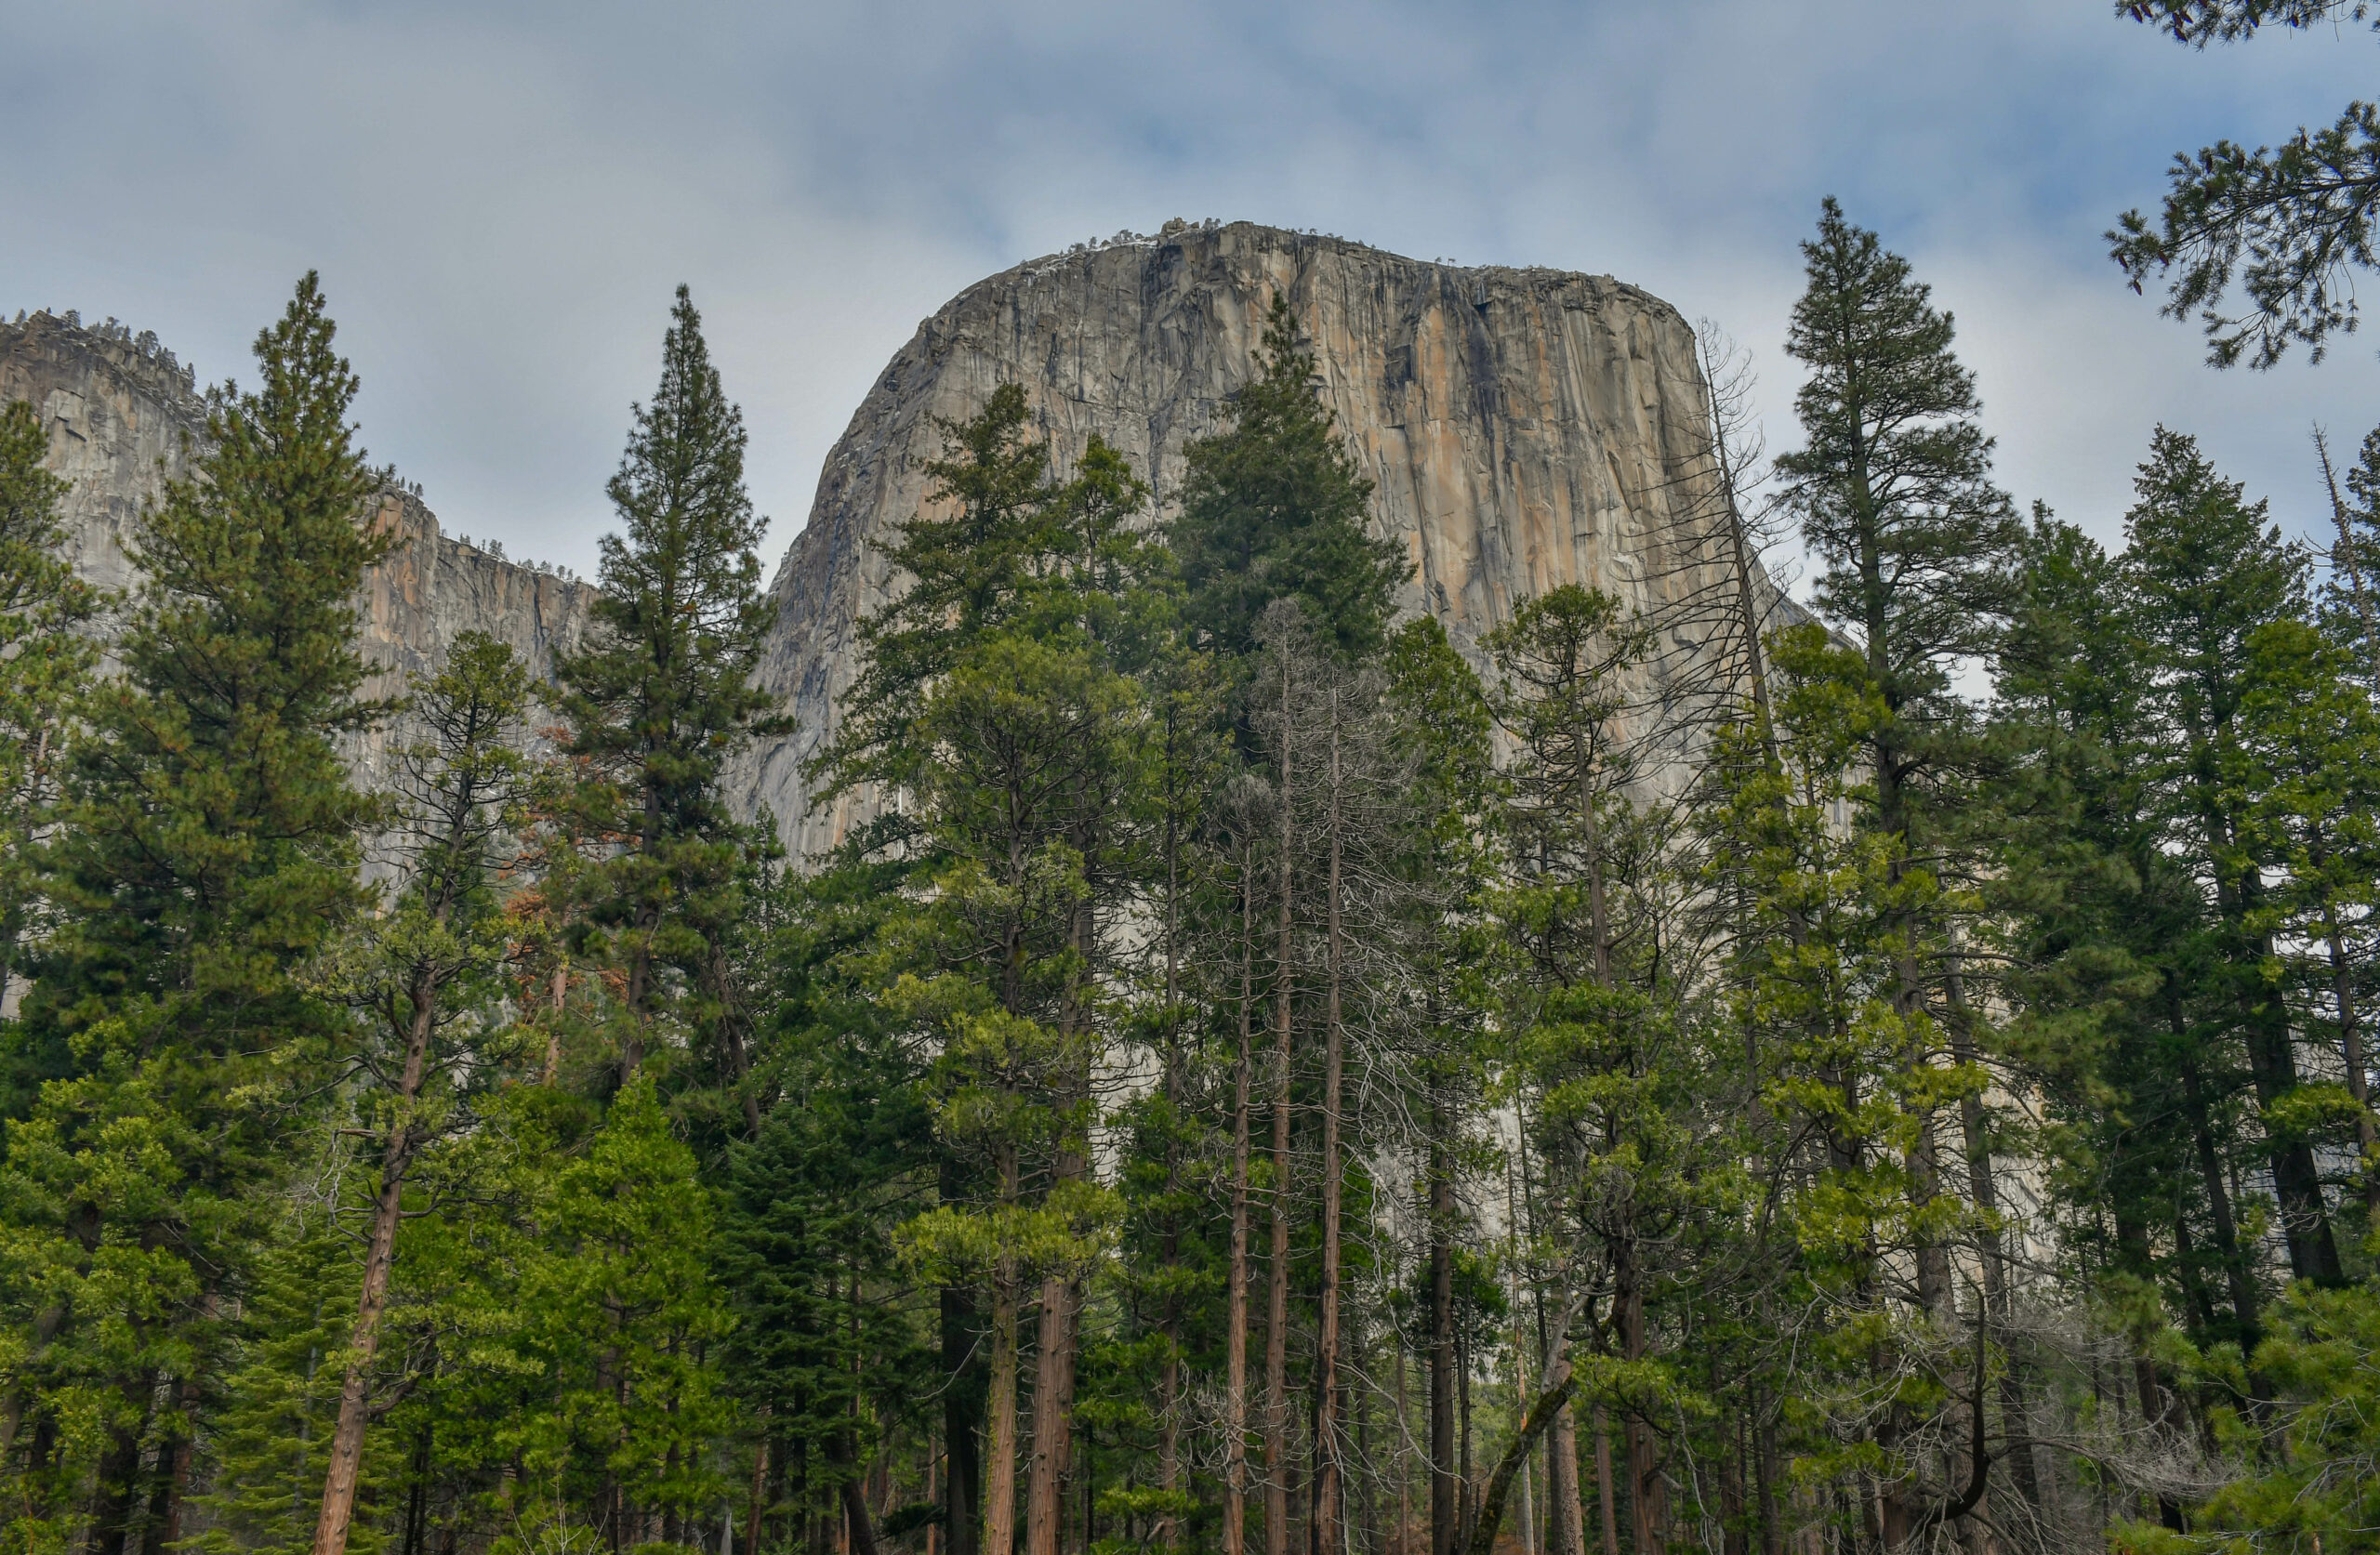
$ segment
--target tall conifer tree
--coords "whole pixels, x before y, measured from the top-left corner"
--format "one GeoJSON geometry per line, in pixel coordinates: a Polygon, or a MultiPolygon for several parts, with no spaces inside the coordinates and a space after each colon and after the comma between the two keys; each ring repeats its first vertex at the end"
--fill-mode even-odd
{"type": "Polygon", "coordinates": [[[1228,428],[1187,449],[1187,470],[1171,536],[1187,592],[1186,621],[1217,652],[1235,659],[1253,653],[1263,608],[1274,599],[1296,598],[1329,646],[1358,657],[1383,646],[1395,589],[1411,571],[1400,546],[1370,535],[1365,523],[1372,490],[1319,394],[1316,358],[1300,340],[1287,297],[1276,294],[1267,316],[1255,376],[1227,405],[1228,428]]]}
{"type": "Polygon", "coordinates": [[[752,683],[772,616],[753,549],[763,532],[744,487],[745,430],[739,410],[725,398],[686,286],[680,286],[664,342],[662,377],[651,404],[637,406],[624,462],[606,488],[627,533],[605,535],[589,644],[557,660],[561,708],[570,722],[566,752],[585,764],[575,818],[602,851],[583,886],[589,930],[624,977],[616,1055],[624,1073],[636,1071],[674,1016],[689,1041],[723,1037],[731,1049],[711,1055],[731,1082],[741,1080],[745,1055],[734,1049],[735,1026],[689,994],[716,993],[713,964],[728,928],[741,916],[740,863],[751,839],[730,813],[720,779],[726,765],[759,737],[788,731],[774,696],[752,683]]]}
{"type": "Polygon", "coordinates": [[[63,918],[29,1001],[28,1025],[72,1040],[74,1068],[45,1085],[32,1118],[10,1130],[6,1172],[13,1245],[5,1266],[10,1303],[68,1313],[28,1374],[34,1411],[93,1412],[101,1423],[91,1517],[97,1548],[116,1555],[131,1533],[145,1454],[164,1480],[156,1540],[173,1535],[189,1458],[182,1451],[218,1315],[236,1302],[262,1236],[260,1187],[285,1169],[284,1146],[342,1019],[297,972],[368,899],[357,875],[358,834],[377,807],[350,785],[335,740],[370,726],[384,709],[359,695],[367,669],[356,648],[355,590],[391,541],[359,523],[374,481],[346,418],[358,381],[340,356],[317,278],[307,275],[284,316],[255,343],[260,380],[255,391],[217,390],[208,419],[209,449],[139,520],[132,551],[146,577],[118,650],[126,673],[93,694],[89,732],[73,749],[67,824],[46,862],[63,918]]]}
{"type": "MultiPolygon", "coordinates": [[[[1945,1043],[1929,1016],[1932,984],[1947,965],[1947,905],[1937,882],[1952,870],[1954,795],[1975,766],[1968,708],[1951,687],[1952,670],[1987,652],[2013,600],[2013,559],[2024,534],[2007,496],[1993,484],[1974,377],[1953,353],[1953,320],[1873,233],[1852,225],[1829,197],[1815,238],[1803,244],[1808,283],[1793,312],[1787,349],[1811,370],[1795,402],[1806,445],[1777,461],[1807,543],[1825,567],[1816,589],[1820,611],[1857,638],[1874,713],[1858,733],[1873,784],[1862,825],[1884,844],[1889,903],[1879,927],[1898,969],[1892,996],[1911,1075],[1932,1067],[1945,1043]]],[[[1912,1204],[1923,1217],[1943,1197],[1933,1101],[1914,1088],[1915,1136],[1904,1151],[1912,1204]]],[[[1929,1235],[1913,1247],[1920,1307],[1937,1323],[1950,1316],[1953,1273],[1946,1246],[1929,1235]]],[[[1883,1496],[1882,1522],[1888,1544],[1906,1536],[1913,1515],[1899,1485],[1883,1496]]]]}
{"type": "Polygon", "coordinates": [[[2171,839],[2183,845],[2218,923],[2215,972],[2229,1027],[2238,1033],[2265,1118],[2268,1157],[2292,1269],[2295,1276],[2335,1284],[2342,1271],[2311,1143],[2289,1119],[2288,1099],[2299,1084],[2291,1010],[2266,969],[2275,952],[2267,866],[2277,861],[2254,829],[2237,771],[2242,757],[2242,705],[2250,685],[2251,639],[2270,623],[2300,617],[2306,609],[2307,557],[2270,524],[2264,502],[2248,502],[2240,484],[2222,479],[2189,437],[2159,428],[2135,485],[2140,499],[2126,519],[2131,543],[2126,558],[2137,633],[2145,645],[2162,747],[2153,754],[2171,839]]]}

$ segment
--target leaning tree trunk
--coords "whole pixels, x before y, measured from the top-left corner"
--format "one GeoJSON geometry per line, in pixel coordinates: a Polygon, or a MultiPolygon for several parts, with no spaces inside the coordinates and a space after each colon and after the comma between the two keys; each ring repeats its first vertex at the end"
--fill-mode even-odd
{"type": "Polygon", "coordinates": [[[368,1410],[368,1389],[393,1261],[394,1244],[402,1218],[403,1191],[415,1147],[412,1107],[423,1086],[436,1014],[437,981],[430,968],[416,968],[411,982],[406,1050],[370,1230],[356,1322],[352,1330],[313,1546],[313,1555],[344,1555],[350,1531],[368,1410]]]}

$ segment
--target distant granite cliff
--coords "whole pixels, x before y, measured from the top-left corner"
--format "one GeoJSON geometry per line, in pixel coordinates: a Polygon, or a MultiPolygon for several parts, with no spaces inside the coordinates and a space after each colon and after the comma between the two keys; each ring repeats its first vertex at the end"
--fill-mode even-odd
{"type": "Polygon", "coordinates": [[[799,769],[832,731],[836,701],[853,679],[854,623],[897,586],[879,547],[923,504],[941,436],[934,418],[967,416],[1002,382],[1020,383],[1060,461],[1072,461],[1095,431],[1127,455],[1166,501],[1183,477],[1184,443],[1215,428],[1225,399],[1247,381],[1272,296],[1285,293],[1316,355],[1326,400],[1376,484],[1374,527],[1406,545],[1416,570],[1400,609],[1436,613],[1467,652],[1523,599],[1567,582],[1585,582],[1645,608],[1715,582],[1714,562],[1682,547],[1680,517],[1709,508],[1715,492],[1705,450],[1706,398],[1690,328],[1670,305],[1611,278],[1538,269],[1461,268],[1407,259],[1347,242],[1256,226],[1170,223],[1165,231],[1033,261],[973,285],[924,322],[878,380],[827,458],[807,527],[794,541],[772,585],[779,619],[762,677],[800,717],[802,732],[755,761],[749,793],[777,815],[797,850],[828,846],[870,808],[865,796],[811,812],[799,769]]]}
{"type": "MultiPolygon", "coordinates": [[[[1028,262],[972,286],[926,321],[877,380],[826,462],[807,525],[792,543],[770,587],[778,616],[760,677],[801,720],[797,735],[752,754],[731,777],[742,810],[769,809],[798,853],[829,846],[872,808],[865,794],[812,810],[800,767],[832,734],[837,700],[854,678],[855,624],[899,587],[881,549],[926,501],[925,464],[942,451],[937,417],[965,418],[1002,382],[1021,384],[1058,461],[1070,464],[1096,432],[1154,482],[1161,508],[1181,481],[1184,443],[1217,428],[1226,400],[1247,381],[1271,297],[1284,293],[1316,355],[1325,397],[1375,483],[1374,527],[1404,543],[1416,569],[1399,608],[1436,613],[1465,652],[1532,593],[1583,581],[1646,608],[1720,582],[1716,561],[1685,541],[1683,516],[1710,510],[1714,487],[1705,450],[1706,400],[1690,329],[1670,305],[1614,279],[1547,270],[1454,267],[1403,258],[1349,242],[1250,225],[1169,223],[1165,230],[1028,262]]],[[[192,378],[147,336],[40,314],[0,324],[0,399],[30,398],[51,428],[51,467],[73,484],[68,504],[76,564],[93,580],[116,587],[130,580],[124,547],[135,516],[205,429],[192,378]]],[[[585,630],[592,587],[448,540],[414,491],[392,479],[374,521],[398,526],[407,542],[366,584],[362,600],[364,651],[393,676],[436,664],[456,633],[474,626],[512,643],[540,668],[585,630]]]]}
{"type": "MultiPolygon", "coordinates": [[[[73,317],[36,313],[0,323],[0,402],[29,400],[50,430],[49,468],[71,483],[64,505],[70,555],[82,576],[109,589],[125,590],[137,581],[127,550],[141,506],[188,469],[191,454],[205,439],[206,410],[192,375],[147,336],[137,337],[112,323],[86,328],[73,317]]],[[[401,542],[386,562],[367,576],[359,600],[363,653],[382,671],[369,688],[377,695],[401,691],[409,674],[437,665],[458,633],[478,628],[509,643],[542,672],[555,648],[575,646],[585,628],[594,588],[545,569],[513,562],[446,537],[416,492],[392,480],[379,494],[370,522],[394,528],[401,542]]],[[[368,772],[377,770],[385,738],[367,741],[356,755],[368,772]]]]}

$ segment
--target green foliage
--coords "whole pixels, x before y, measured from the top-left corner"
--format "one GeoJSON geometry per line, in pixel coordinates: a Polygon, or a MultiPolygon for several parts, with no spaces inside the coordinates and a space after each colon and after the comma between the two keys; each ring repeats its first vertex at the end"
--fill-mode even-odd
{"type": "Polygon", "coordinates": [[[170,1390],[196,1386],[208,1364],[220,1313],[240,1298],[270,1222],[268,1189],[343,1021],[298,971],[369,898],[357,874],[358,833],[378,808],[349,784],[334,739],[371,725],[383,708],[356,695],[364,679],[351,603],[364,571],[390,545],[358,522],[373,481],[344,419],[357,383],[332,348],[333,327],[311,274],[279,323],[258,338],[258,389],[218,392],[197,471],[141,515],[132,547],[147,576],[117,648],[126,673],[91,693],[87,731],[73,744],[62,829],[44,859],[61,920],[41,960],[20,1043],[56,1068],[27,1118],[11,1126],[0,1183],[7,1236],[0,1289],[19,1331],[36,1336],[6,1381],[20,1408],[56,1443],[30,1467],[62,1493],[97,1474],[91,1515],[102,1531],[128,1524],[140,1451],[176,1430],[170,1390]]]}
{"type": "Polygon", "coordinates": [[[2188,1532],[2135,1522],[2115,1532],[2113,1548],[2141,1555],[2179,1555],[2185,1551],[2250,1552],[2369,1549],[2380,1520],[2380,1290],[2368,1284],[2340,1290],[2296,1289],[2273,1312],[2274,1333],[2255,1351],[2255,1369],[2277,1392],[2262,1421],[2228,1408],[2218,1411],[2213,1425],[2233,1478],[2190,1511],[2188,1532]]]}
{"type": "MultiPolygon", "coordinates": [[[[2228,139],[2174,158],[2159,218],[2128,210],[2104,237],[2135,292],[2151,279],[2167,280],[2162,313],[2178,320],[2197,314],[2215,366],[2272,367],[2298,343],[2319,362],[2334,335],[2352,333],[2360,321],[2352,284],[2356,271],[2374,267],[2373,216],[2380,204],[2380,109],[2352,101],[2333,125],[2299,130],[2278,148],[2247,149],[2228,139]],[[2243,313],[2225,310],[2235,280],[2247,306],[2243,313]]],[[[2302,29],[2347,21],[2374,22],[2373,8],[2355,0],[2122,0],[2118,10],[2195,46],[2245,40],[2266,26],[2302,29]]]]}
{"type": "Polygon", "coordinates": [[[1356,657],[1376,652],[1383,643],[1395,589],[1411,573],[1401,547],[1368,534],[1365,523],[1372,490],[1319,396],[1315,356],[1299,346],[1296,324],[1286,297],[1276,295],[1267,321],[1256,377],[1228,403],[1229,428],[1192,444],[1170,537],[1188,593],[1187,620],[1208,648],[1229,659],[1253,651],[1258,619],[1273,599],[1296,599],[1335,649],[1356,657]]]}
{"type": "MultiPolygon", "coordinates": [[[[207,1446],[215,1490],[204,1499],[210,1525],[192,1547],[211,1551],[273,1550],[295,1554],[311,1549],[341,1380],[337,1358],[354,1314],[355,1270],[346,1240],[316,1206],[303,1206],[275,1231],[262,1256],[238,1326],[240,1364],[221,1383],[223,1405],[215,1415],[207,1446]]],[[[371,1555],[379,1546],[368,1527],[350,1547],[371,1555]]]]}
{"type": "Polygon", "coordinates": [[[1952,708],[1947,675],[1957,659],[1983,652],[2009,602],[2007,560],[2023,535],[2005,495],[1990,482],[1990,440],[1981,431],[1973,376],[1952,353],[1953,320],[1932,305],[1929,288],[1912,279],[1907,260],[1884,249],[1874,233],[1851,225],[1829,198],[1817,238],[1804,243],[1807,286],[1795,307],[1787,349],[1811,370],[1794,402],[1807,443],[1778,460],[1789,504],[1802,518],[1805,539],[1825,568],[1815,591],[1820,611],[1858,635],[1890,720],[1877,729],[1883,752],[1912,749],[1952,708]]]}
{"type": "Polygon", "coordinates": [[[716,1504],[721,1489],[706,1447],[727,1424],[717,1352],[731,1322],[711,1272],[714,1200],[697,1179],[693,1153],[673,1136],[650,1080],[638,1080],[618,1094],[582,1155],[562,1166],[538,1210],[544,1245],[522,1272],[516,1298],[524,1322],[511,1343],[550,1385],[549,1402],[508,1422],[528,1502],[520,1515],[529,1528],[560,1526],[589,1501],[611,1518],[666,1511],[681,1514],[716,1504]]]}
{"type": "MultiPolygon", "coordinates": [[[[589,643],[554,665],[576,779],[569,820],[593,853],[569,886],[584,903],[580,949],[620,967],[626,982],[615,1040],[628,1071],[654,1050],[721,1041],[719,946],[744,911],[745,858],[757,840],[729,814],[720,773],[755,738],[788,731],[773,695],[751,684],[774,613],[761,592],[755,547],[762,531],[743,486],[744,428],[739,410],[725,399],[686,288],[681,286],[664,342],[662,377],[651,404],[638,407],[623,464],[606,488],[626,533],[605,535],[589,643]]],[[[732,1079],[740,1066],[730,1053],[707,1054],[732,1079]]]]}
{"type": "MultiPolygon", "coordinates": [[[[1995,488],[1974,382],[1924,285],[1829,201],[1792,326],[1806,445],[1782,463],[1830,618],[1778,631],[1740,706],[1687,667],[1710,606],[1626,571],[1518,601],[1490,630],[1390,616],[1405,571],[1279,298],[1256,368],[1161,523],[1142,476],[1099,438],[1057,462],[1019,385],[947,424],[929,497],[885,556],[906,583],[859,626],[858,682],[810,777],[878,815],[826,858],[791,862],[724,803],[728,766],[783,722],[753,683],[764,629],[740,426],[682,290],[619,475],[595,633],[558,664],[559,749],[531,742],[532,672],[496,640],[465,633],[400,710],[364,700],[350,600],[387,541],[357,526],[374,487],[344,418],[354,389],[311,280],[259,348],[262,388],[217,397],[211,447],[146,518],[120,680],[90,675],[95,598],[67,573],[37,419],[0,416],[0,929],[33,987],[0,1051],[0,1555],[317,1549],[356,1444],[350,1547],[368,1555],[937,1548],[950,1555],[1222,1547],[1234,1467],[1244,1525],[1368,1551],[1550,1535],[1539,1548],[2068,1548],[2359,1549],[2371,1542],[2373,1257],[2334,1236],[2380,1206],[2380,1123],[2368,1096],[2380,743],[2361,608],[2184,435],[2157,431],[2119,554],[1995,488]],[[388,794],[350,787],[339,743],[396,714],[388,794]]],[[[2164,0],[2134,8],[2188,40],[2301,23],[2320,7],[2164,0]]],[[[2347,475],[2336,575],[2372,532],[2378,441],[2347,475]]]]}

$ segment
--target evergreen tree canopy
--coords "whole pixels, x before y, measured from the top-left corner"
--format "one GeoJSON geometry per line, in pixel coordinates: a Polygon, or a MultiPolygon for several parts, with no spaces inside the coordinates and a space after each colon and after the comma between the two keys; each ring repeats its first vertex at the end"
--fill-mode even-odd
{"type": "MultiPolygon", "coordinates": [[[[606,488],[626,532],[602,537],[599,594],[587,647],[557,658],[558,705],[570,724],[565,750],[582,764],[574,818],[599,854],[581,889],[593,943],[620,965],[628,982],[619,1049],[629,1070],[652,1048],[666,996],[658,973],[668,969],[701,985],[726,929],[740,916],[739,866],[749,838],[727,809],[720,774],[755,738],[788,731],[773,694],[752,684],[772,617],[753,548],[763,531],[743,486],[744,428],[739,410],[725,398],[687,289],[681,285],[664,342],[662,376],[652,403],[636,407],[624,462],[606,488]]],[[[697,1028],[716,1025],[716,1010],[681,1011],[697,1028]]]]}
{"type": "Polygon", "coordinates": [[[185,1433],[219,1314],[238,1302],[273,1213],[262,1189],[279,1176],[299,1109],[320,1081],[342,1017],[300,974],[309,959],[371,899],[358,874],[358,833],[379,810],[350,784],[336,738],[367,728],[385,708],[358,695],[367,669],[357,652],[354,599],[364,571],[391,543],[359,521],[375,483],[345,418],[356,389],[314,275],[307,275],[281,321],[258,337],[258,389],[214,393],[207,450],[139,519],[132,550],[146,577],[118,645],[125,674],[92,692],[88,731],[74,743],[62,831],[45,857],[62,920],[39,966],[22,1040],[59,1060],[29,1119],[9,1128],[0,1196],[10,1207],[0,1279],[9,1311],[59,1312],[43,1350],[17,1373],[20,1404],[78,1436],[56,1461],[63,1489],[96,1472],[95,1525],[110,1539],[126,1527],[145,1432],[169,1443],[185,1433]],[[182,1402],[159,1410],[159,1389],[171,1381],[182,1402]]]}
{"type": "Polygon", "coordinates": [[[1007,383],[995,389],[981,413],[964,422],[943,421],[944,456],[927,466],[930,502],[947,511],[922,511],[906,521],[888,557],[910,582],[905,592],[858,626],[865,655],[860,674],[841,706],[846,746],[893,739],[924,687],[947,669],[955,654],[985,633],[999,628],[1022,607],[1037,558],[1046,558],[1055,489],[1047,445],[1029,437],[1030,411],[1021,387],[1007,383]]]}
{"type": "Polygon", "coordinates": [[[2241,760],[2241,710],[2251,684],[2252,641],[2269,624],[2302,618],[2306,608],[2307,557],[2271,525],[2263,501],[2248,502],[2240,484],[2223,480],[2188,437],[2159,428],[2135,485],[2139,500],[2127,517],[2127,560],[2137,637],[2143,644],[2162,736],[2149,753],[2170,841],[2186,860],[2216,919],[2220,1024],[2237,1031],[2265,1117],[2267,1145],[2294,1272],[2300,1277],[2336,1281],[2341,1269],[2310,1143],[2285,1115],[2298,1083],[2286,1003],[2263,971],[2272,949],[2266,871],[2272,860],[2251,823],[2247,797],[2228,777],[2241,760]]]}
{"type": "MultiPolygon", "coordinates": [[[[1875,234],[1852,225],[1829,197],[1815,239],[1803,243],[1807,285],[1794,309],[1786,349],[1811,370],[1794,402],[1807,443],[1777,460],[1809,547],[1824,566],[1816,589],[1820,610],[1860,639],[1876,687],[1893,718],[1919,726],[1940,718],[1951,664],[1986,651],[2011,601],[2009,560],[2024,534],[2006,496],[1990,481],[1990,441],[1981,429],[1973,376],[1952,353],[1953,318],[1933,307],[1929,287],[1912,278],[1907,260],[1884,249],[1875,234]]],[[[1913,745],[1918,728],[1885,737],[1913,745]]]]}
{"type": "Polygon", "coordinates": [[[1229,659],[1253,652],[1257,618],[1274,599],[1295,598],[1332,647],[1352,656],[1375,652],[1384,640],[1395,589],[1410,573],[1401,546],[1371,536],[1366,523],[1372,489],[1320,396],[1316,357],[1301,345],[1287,297],[1276,294],[1268,315],[1256,376],[1226,406],[1227,428],[1189,446],[1188,468],[1170,534],[1187,592],[1187,620],[1208,647],[1229,659]]]}
{"type": "MultiPolygon", "coordinates": [[[[2380,205],[2380,108],[2357,100],[2330,126],[2299,130],[2277,149],[2260,146],[2253,152],[2228,139],[2173,159],[2161,217],[2155,221],[2128,210],[2104,237],[2135,292],[2152,278],[2171,278],[2161,312],[2176,319],[2199,316],[2213,365],[2271,368],[2300,342],[2319,362],[2333,334],[2352,333],[2360,320],[2353,287],[2355,271],[2374,269],[2373,217],[2380,205]],[[2244,313],[2225,310],[2236,277],[2247,306],[2244,313]]],[[[2380,11],[2360,0],[2120,0],[2118,10],[2192,47],[2246,40],[2266,27],[2299,30],[2352,22],[2380,27],[2380,11]]]]}

